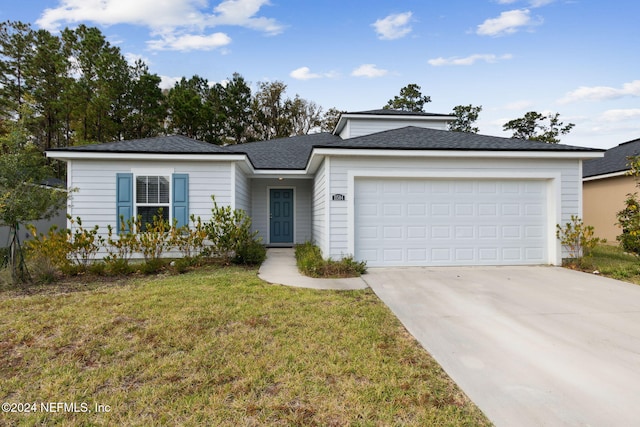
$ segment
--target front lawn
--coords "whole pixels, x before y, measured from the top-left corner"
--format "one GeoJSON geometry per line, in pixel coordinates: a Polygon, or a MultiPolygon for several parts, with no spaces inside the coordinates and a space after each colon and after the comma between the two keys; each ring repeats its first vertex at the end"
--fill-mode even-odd
{"type": "Polygon", "coordinates": [[[37,404],[35,413],[0,413],[0,424],[9,425],[305,425],[334,426],[343,425],[490,425],[488,421],[370,290],[345,292],[308,290],[269,285],[257,278],[255,269],[207,267],[184,275],[133,279],[119,283],[94,283],[45,288],[38,292],[4,291],[0,296],[0,402],[37,404]],[[59,412],[43,412],[42,404],[59,412]]]}
{"type": "Polygon", "coordinates": [[[626,253],[618,246],[604,245],[597,245],[594,249],[589,257],[584,257],[580,264],[573,267],[589,272],[597,271],[604,276],[626,281],[640,285],[640,258],[632,254],[626,253]]]}

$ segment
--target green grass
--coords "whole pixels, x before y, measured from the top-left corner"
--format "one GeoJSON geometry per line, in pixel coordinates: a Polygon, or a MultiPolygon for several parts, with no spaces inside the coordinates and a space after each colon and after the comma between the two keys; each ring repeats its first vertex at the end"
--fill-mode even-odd
{"type": "Polygon", "coordinates": [[[597,270],[604,276],[626,281],[640,285],[640,258],[632,254],[625,253],[620,247],[608,245],[597,245],[594,249],[590,257],[585,257],[577,268],[590,272],[597,270]]]}
{"type": "Polygon", "coordinates": [[[334,260],[330,258],[326,259],[323,258],[319,247],[309,242],[295,245],[295,256],[297,265],[300,272],[306,276],[318,278],[335,278],[358,277],[366,272],[366,261],[357,261],[351,256],[346,256],[339,260],[334,260]]]}
{"type": "Polygon", "coordinates": [[[110,405],[109,413],[0,413],[0,425],[292,425],[317,426],[368,425],[490,425],[488,421],[370,290],[345,292],[298,289],[266,284],[257,278],[255,269],[207,267],[183,275],[83,284],[54,285],[30,291],[3,291],[0,295],[0,402],[64,402],[110,405]]]}

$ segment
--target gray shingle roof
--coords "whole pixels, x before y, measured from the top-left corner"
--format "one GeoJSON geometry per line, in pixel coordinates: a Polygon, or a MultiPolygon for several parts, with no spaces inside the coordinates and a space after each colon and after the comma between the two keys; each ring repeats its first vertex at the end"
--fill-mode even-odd
{"type": "Polygon", "coordinates": [[[51,151],[93,152],[126,153],[143,153],[166,154],[208,154],[227,153],[223,148],[212,144],[195,140],[184,136],[176,135],[147,138],[80,146],[67,147],[48,150],[51,151]]]}
{"type": "Polygon", "coordinates": [[[603,150],[522,140],[409,126],[345,140],[331,133],[319,133],[222,147],[181,136],[167,136],[82,146],[53,149],[49,151],[66,152],[146,153],[153,154],[246,154],[255,169],[305,170],[312,148],[363,149],[429,150],[494,151],[512,151],[597,152],[603,150]]]}
{"type": "Polygon", "coordinates": [[[628,157],[640,155],[640,138],[623,143],[606,151],[604,157],[585,161],[583,165],[583,176],[584,178],[624,171],[628,170],[628,157]]]}
{"type": "Polygon", "coordinates": [[[226,150],[236,153],[246,153],[255,169],[305,169],[309,157],[314,146],[328,144],[342,140],[341,138],[330,133],[323,132],[323,133],[304,135],[236,145],[223,147],[226,150]]]}
{"type": "Polygon", "coordinates": [[[490,136],[461,132],[455,132],[410,126],[377,133],[333,142],[322,146],[326,148],[364,149],[428,150],[453,150],[476,151],[551,151],[555,152],[566,151],[598,152],[603,150],[581,147],[559,144],[550,144],[542,142],[519,139],[490,136]]]}

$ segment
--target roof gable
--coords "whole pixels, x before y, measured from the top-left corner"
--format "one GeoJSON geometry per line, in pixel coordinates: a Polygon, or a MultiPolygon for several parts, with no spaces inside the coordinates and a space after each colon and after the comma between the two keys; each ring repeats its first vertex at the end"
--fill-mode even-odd
{"type": "Polygon", "coordinates": [[[640,138],[623,143],[606,151],[602,158],[585,161],[583,165],[583,178],[591,177],[625,171],[629,169],[628,162],[629,157],[640,155],[640,138]]]}

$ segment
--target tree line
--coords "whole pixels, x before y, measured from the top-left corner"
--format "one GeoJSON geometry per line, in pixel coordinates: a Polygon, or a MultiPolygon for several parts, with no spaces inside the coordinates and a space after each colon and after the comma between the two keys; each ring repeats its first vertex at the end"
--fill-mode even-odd
{"type": "MultiPolygon", "coordinates": [[[[166,134],[180,134],[214,144],[227,145],[305,134],[313,130],[332,131],[341,112],[333,107],[325,112],[314,102],[299,97],[289,98],[286,94],[287,85],[280,81],[258,83],[257,91],[253,94],[247,81],[237,72],[223,82],[211,82],[200,76],[184,77],[168,90],[160,89],[161,78],[150,71],[141,59],[130,65],[118,46],[112,45],[98,28],[81,25],[74,29],[66,28],[57,36],[44,29],[34,30],[29,24],[13,21],[0,23],[0,135],[7,132],[11,124],[20,121],[35,146],[44,151],[50,148],[151,137],[166,134]]],[[[559,135],[569,132],[573,124],[563,125],[556,114],[547,116],[531,111],[522,118],[513,120],[504,125],[504,129],[513,131],[513,137],[556,143],[559,135]]],[[[423,94],[418,84],[409,84],[383,107],[411,111],[424,111],[424,105],[432,100],[423,94]]],[[[454,131],[479,132],[475,124],[482,106],[460,105],[452,109],[456,119],[449,128],[454,131]]]]}
{"type": "Polygon", "coordinates": [[[327,129],[335,118],[337,110],[331,109],[324,114],[320,106],[297,95],[293,98],[286,97],[286,84],[280,81],[259,83],[257,92],[253,94],[247,81],[236,72],[223,83],[215,83],[197,75],[182,79],[169,90],[161,90],[161,77],[151,72],[141,59],[130,65],[118,47],[111,44],[98,28],[81,25],[74,29],[67,28],[57,36],[44,29],[35,30],[27,23],[7,21],[0,24],[0,132],[6,132],[10,123],[21,119],[37,146],[43,151],[49,148],[150,137],[176,133],[215,144],[231,144],[304,134],[317,127],[327,129]]]}

